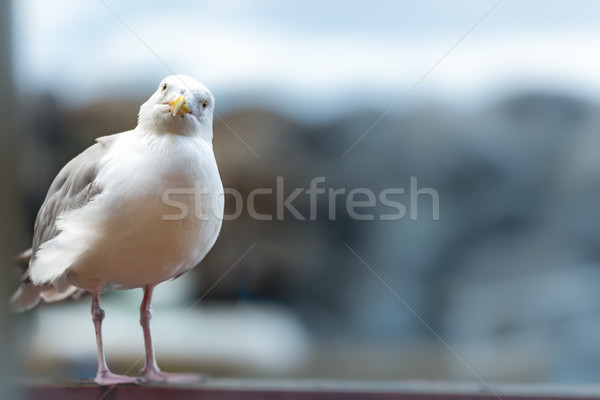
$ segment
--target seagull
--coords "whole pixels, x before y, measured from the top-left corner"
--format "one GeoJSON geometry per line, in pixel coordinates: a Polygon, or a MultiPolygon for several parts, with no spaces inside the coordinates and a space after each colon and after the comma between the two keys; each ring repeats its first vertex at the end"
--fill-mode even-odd
{"type": "Polygon", "coordinates": [[[214,98],[209,89],[193,78],[183,75],[174,75],[163,79],[158,88],[140,108],[137,126],[132,130],[98,138],[96,143],[71,160],[56,176],[40,209],[35,222],[32,247],[17,257],[26,268],[20,286],[11,298],[11,308],[18,313],[36,307],[40,301],[53,302],[90,291],[93,295],[91,310],[96,335],[98,358],[98,371],[94,380],[99,386],[150,381],[175,382],[199,380],[200,375],[163,373],[155,361],[150,329],[151,301],[154,288],[162,282],[179,277],[202,261],[214,244],[221,228],[224,202],[223,188],[212,147],[214,98]],[[140,309],[140,318],[145,346],[145,361],[142,378],[113,374],[105,361],[101,327],[105,314],[99,303],[100,294],[108,290],[124,290],[142,287],[144,294],[140,309]]]}

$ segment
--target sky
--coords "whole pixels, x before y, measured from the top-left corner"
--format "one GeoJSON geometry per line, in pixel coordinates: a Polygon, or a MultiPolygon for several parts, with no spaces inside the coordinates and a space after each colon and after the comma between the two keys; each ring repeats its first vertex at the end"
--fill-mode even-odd
{"type": "Polygon", "coordinates": [[[234,103],[237,94],[245,102],[268,103],[297,108],[303,104],[315,104],[324,114],[366,103],[384,109],[402,97],[412,102],[432,98],[448,101],[470,101],[520,90],[556,90],[594,99],[600,98],[600,23],[600,2],[590,1],[409,1],[340,2],[336,1],[281,2],[276,1],[120,2],[113,0],[22,0],[13,2],[14,26],[14,68],[19,92],[50,91],[67,105],[79,105],[116,96],[136,98],[149,96],[163,77],[175,73],[188,74],[204,82],[211,90],[234,103]]]}

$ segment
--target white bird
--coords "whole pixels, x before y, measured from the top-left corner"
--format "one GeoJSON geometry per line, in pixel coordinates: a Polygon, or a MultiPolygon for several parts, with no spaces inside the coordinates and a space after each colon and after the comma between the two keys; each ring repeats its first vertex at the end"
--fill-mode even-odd
{"type": "Polygon", "coordinates": [[[189,76],[175,75],[164,79],[154,94],[140,108],[137,127],[133,130],[99,138],[96,143],[69,162],[59,173],[52,184],[35,222],[32,248],[20,255],[27,268],[20,286],[11,299],[12,309],[20,312],[32,308],[42,299],[47,302],[57,301],[87,291],[93,294],[92,313],[96,334],[98,354],[98,371],[94,381],[101,385],[140,382],[141,379],[113,374],[108,368],[104,357],[101,328],[104,313],[99,304],[99,296],[105,290],[143,288],[144,295],[140,310],[146,354],[143,372],[147,381],[167,381],[194,380],[196,376],[163,373],[156,364],[150,332],[151,300],[154,287],[164,281],[178,277],[199,263],[215,243],[222,224],[223,210],[223,189],[212,147],[214,98],[204,85],[189,76]]]}

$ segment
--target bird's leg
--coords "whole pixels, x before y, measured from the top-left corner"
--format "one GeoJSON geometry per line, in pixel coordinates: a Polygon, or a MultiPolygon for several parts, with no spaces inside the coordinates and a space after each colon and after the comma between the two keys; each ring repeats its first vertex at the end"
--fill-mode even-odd
{"type": "Polygon", "coordinates": [[[154,287],[150,286],[146,286],[144,289],[144,294],[140,309],[140,325],[142,326],[145,346],[145,363],[142,372],[147,375],[154,372],[160,371],[156,363],[154,350],[151,337],[150,322],[152,316],[151,299],[154,287]]]}
{"type": "Polygon", "coordinates": [[[140,321],[143,331],[145,347],[145,365],[141,371],[149,381],[170,382],[197,382],[206,378],[202,375],[196,374],[174,373],[163,373],[157,365],[151,337],[150,322],[152,315],[151,302],[154,286],[146,286],[144,289],[144,296],[140,308],[140,321]]]}
{"type": "Polygon", "coordinates": [[[97,374],[94,380],[98,385],[113,385],[123,383],[140,383],[141,379],[137,378],[114,374],[109,370],[105,360],[102,337],[101,325],[105,315],[104,310],[101,309],[99,302],[99,291],[94,291],[91,310],[96,335],[98,358],[98,369],[97,374]]]}

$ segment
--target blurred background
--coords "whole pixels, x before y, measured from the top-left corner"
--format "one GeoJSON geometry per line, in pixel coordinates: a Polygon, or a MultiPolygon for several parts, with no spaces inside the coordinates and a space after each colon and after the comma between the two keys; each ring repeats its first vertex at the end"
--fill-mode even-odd
{"type": "MultiPolygon", "coordinates": [[[[313,177],[326,177],[325,188],[368,188],[376,192],[389,188],[409,188],[410,176],[440,195],[440,219],[432,218],[431,201],[424,195],[417,220],[365,221],[352,219],[340,205],[335,221],[328,218],[328,196],[318,197],[316,220],[298,221],[288,212],[283,221],[258,221],[244,210],[239,218],[225,222],[218,242],[199,268],[157,289],[153,327],[159,363],[164,370],[202,371],[216,376],[366,379],[430,379],[478,381],[471,369],[489,382],[597,382],[600,375],[600,49],[599,3],[591,1],[406,1],[281,3],[274,1],[174,2],[56,1],[14,0],[1,25],[10,27],[10,45],[3,46],[3,120],[15,124],[3,136],[3,189],[6,199],[5,247],[13,254],[30,247],[34,219],[52,179],[64,164],[100,136],[134,128],[139,107],[165,77],[174,72],[193,76],[209,86],[217,101],[214,146],[224,185],[246,195],[255,188],[275,188],[277,176],[285,178],[285,193],[308,187],[313,177]],[[182,320],[182,315],[201,297],[200,303],[182,320]]],[[[95,343],[88,298],[48,306],[9,319],[22,376],[93,377],[96,369],[95,343]]],[[[144,346],[137,316],[141,290],[105,294],[105,342],[109,366],[117,372],[139,371],[144,346]]],[[[257,196],[257,211],[275,214],[276,196],[257,196]]],[[[310,205],[307,196],[299,196],[293,205],[308,218],[310,205]]],[[[7,281],[16,287],[17,269],[6,266],[7,281]]]]}

